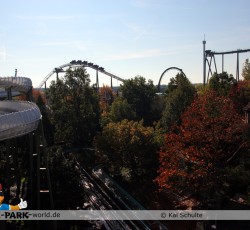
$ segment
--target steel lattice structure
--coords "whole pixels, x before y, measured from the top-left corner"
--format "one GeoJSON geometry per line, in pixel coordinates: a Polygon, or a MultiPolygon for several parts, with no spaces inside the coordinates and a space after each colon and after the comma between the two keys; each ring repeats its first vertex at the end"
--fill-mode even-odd
{"type": "Polygon", "coordinates": [[[204,85],[208,83],[209,81],[210,73],[212,77],[212,61],[214,64],[215,73],[218,73],[217,68],[215,57],[217,55],[221,55],[222,57],[222,72],[224,72],[224,55],[231,54],[235,54],[237,55],[236,66],[236,81],[239,81],[239,54],[242,53],[250,52],[250,49],[239,49],[232,51],[221,52],[217,52],[205,49],[206,42],[204,39],[203,44],[203,83],[204,85]],[[206,72],[206,68],[208,65],[208,72],[206,72]]]}

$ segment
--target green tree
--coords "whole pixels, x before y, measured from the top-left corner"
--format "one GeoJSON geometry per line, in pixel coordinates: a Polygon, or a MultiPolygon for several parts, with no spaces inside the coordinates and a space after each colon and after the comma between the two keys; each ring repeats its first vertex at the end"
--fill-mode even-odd
{"type": "Polygon", "coordinates": [[[157,124],[162,117],[163,112],[165,108],[165,99],[164,95],[156,95],[153,100],[151,106],[151,120],[157,124]]]}
{"type": "Polygon", "coordinates": [[[229,94],[231,88],[236,82],[236,81],[231,73],[230,75],[226,72],[224,72],[219,74],[215,73],[213,75],[210,79],[209,81],[208,88],[215,91],[221,95],[225,96],[229,94]]]}
{"type": "Polygon", "coordinates": [[[138,76],[133,79],[126,80],[122,86],[121,84],[121,91],[122,95],[132,107],[132,109],[136,112],[137,120],[145,119],[144,120],[146,125],[152,123],[151,114],[151,110],[152,102],[154,98],[157,91],[156,87],[154,86],[152,81],[150,80],[146,81],[142,76],[138,76]]]}
{"type": "Polygon", "coordinates": [[[55,128],[55,141],[67,141],[72,143],[78,146],[83,146],[91,144],[93,138],[97,131],[99,127],[99,103],[98,96],[95,89],[90,86],[90,81],[89,76],[84,68],[78,68],[74,70],[70,69],[69,68],[66,72],[65,76],[61,79],[55,82],[55,81],[52,82],[48,92],[49,103],[51,111],[52,123],[55,128]]]}
{"type": "Polygon", "coordinates": [[[54,140],[53,133],[54,132],[53,127],[49,118],[49,111],[46,106],[45,103],[45,101],[41,94],[39,93],[37,97],[34,97],[37,105],[39,108],[41,112],[42,116],[43,129],[46,140],[48,146],[53,145],[54,140]]]}
{"type": "Polygon", "coordinates": [[[188,79],[187,77],[186,77],[182,74],[177,74],[175,78],[171,78],[166,91],[165,106],[162,117],[160,121],[160,125],[163,129],[165,131],[170,131],[172,126],[175,124],[180,124],[180,118],[182,114],[186,109],[192,102],[193,101],[196,94],[196,92],[195,88],[188,79]]]}
{"type": "Polygon", "coordinates": [[[111,109],[109,115],[111,121],[114,122],[119,122],[125,119],[132,120],[133,120],[136,118],[136,114],[134,110],[133,112],[132,106],[129,104],[128,104],[127,100],[120,97],[117,97],[113,103],[112,104],[111,109]]]}
{"type": "Polygon", "coordinates": [[[48,155],[50,170],[52,189],[54,197],[55,208],[60,210],[65,209],[76,209],[76,207],[80,205],[83,199],[83,190],[80,186],[80,172],[75,168],[76,163],[73,159],[69,158],[65,158],[65,154],[61,148],[50,147],[52,148],[48,148],[48,155]]]}
{"type": "Polygon", "coordinates": [[[240,80],[240,81],[233,85],[233,86],[230,91],[229,95],[232,100],[234,101],[235,107],[238,113],[244,114],[244,112],[243,108],[249,103],[250,99],[250,80],[240,80]]]}
{"type": "Polygon", "coordinates": [[[250,80],[250,66],[249,59],[246,59],[246,60],[243,66],[242,72],[242,76],[244,79],[245,80],[250,80]]]}
{"type": "Polygon", "coordinates": [[[145,127],[142,122],[123,120],[121,122],[115,123],[111,122],[104,128],[102,134],[96,138],[95,145],[98,156],[98,163],[102,163],[106,164],[106,167],[110,174],[120,176],[123,180],[133,184],[144,183],[152,185],[152,181],[157,172],[156,172],[158,164],[158,153],[160,142],[160,136],[154,128],[150,127],[145,127]]]}

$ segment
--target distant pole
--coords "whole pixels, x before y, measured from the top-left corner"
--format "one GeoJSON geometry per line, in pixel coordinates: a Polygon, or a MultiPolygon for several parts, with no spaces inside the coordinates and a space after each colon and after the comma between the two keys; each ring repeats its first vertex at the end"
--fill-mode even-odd
{"type": "Polygon", "coordinates": [[[112,79],[113,79],[111,75],[111,89],[113,89],[113,83],[112,79]]]}
{"type": "Polygon", "coordinates": [[[204,87],[206,83],[206,60],[205,47],[206,43],[205,38],[204,36],[203,47],[203,83],[204,87]]]}
{"type": "Polygon", "coordinates": [[[17,77],[17,69],[15,69],[15,77],[17,77]]]}
{"type": "Polygon", "coordinates": [[[224,54],[222,54],[222,72],[224,72],[224,54]]]}
{"type": "Polygon", "coordinates": [[[58,73],[59,75],[59,68],[55,68],[56,75],[56,79],[57,83],[59,79],[58,73]]]}
{"type": "Polygon", "coordinates": [[[99,81],[98,70],[96,70],[96,83],[97,91],[99,91],[99,81]]]}
{"type": "Polygon", "coordinates": [[[239,81],[239,54],[237,51],[237,65],[236,69],[237,67],[236,72],[236,81],[239,81]]]}

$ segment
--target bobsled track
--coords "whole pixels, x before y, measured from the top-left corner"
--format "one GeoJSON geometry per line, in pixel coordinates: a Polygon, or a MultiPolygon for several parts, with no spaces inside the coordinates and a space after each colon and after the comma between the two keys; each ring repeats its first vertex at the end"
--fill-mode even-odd
{"type": "Polygon", "coordinates": [[[18,146],[17,141],[26,143],[25,148],[26,158],[28,165],[27,173],[28,183],[27,191],[31,195],[27,197],[29,205],[29,210],[34,208],[39,210],[44,202],[41,202],[42,195],[46,197],[49,195],[49,200],[48,204],[50,204],[53,210],[53,201],[47,156],[46,143],[44,136],[42,122],[42,116],[40,110],[36,104],[32,102],[32,83],[30,79],[25,77],[0,77],[0,142],[5,146],[3,149],[7,169],[5,173],[5,178],[0,178],[6,180],[6,187],[7,191],[5,195],[10,196],[10,186],[9,181],[12,174],[16,176],[16,183],[19,183],[19,191],[20,189],[20,183],[14,171],[19,171],[13,167],[13,162],[15,162],[19,156],[19,151],[22,147],[18,146]],[[13,100],[11,97],[21,95],[24,100],[13,100]],[[46,181],[43,186],[42,178],[46,181]],[[10,169],[12,163],[13,170],[10,169]]]}
{"type": "Polygon", "coordinates": [[[27,95],[32,89],[32,83],[29,78],[21,77],[0,77],[0,112],[0,141],[13,138],[27,134],[37,129],[39,122],[41,118],[41,114],[39,109],[36,104],[28,101],[19,101],[11,100],[12,96],[18,95],[22,93],[27,95]],[[6,98],[8,100],[2,100],[6,98]]]}

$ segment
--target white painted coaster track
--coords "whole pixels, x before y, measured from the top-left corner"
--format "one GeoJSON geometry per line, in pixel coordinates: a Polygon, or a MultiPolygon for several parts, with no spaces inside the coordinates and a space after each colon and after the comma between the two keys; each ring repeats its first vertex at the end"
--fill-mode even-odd
{"type": "Polygon", "coordinates": [[[12,95],[16,95],[20,93],[26,93],[32,89],[32,83],[29,78],[21,77],[0,77],[0,88],[3,88],[0,92],[0,141],[17,137],[27,134],[37,129],[41,116],[40,110],[36,104],[28,101],[3,100],[1,99],[6,98],[7,93],[3,90],[10,90],[11,88],[12,95]]]}

